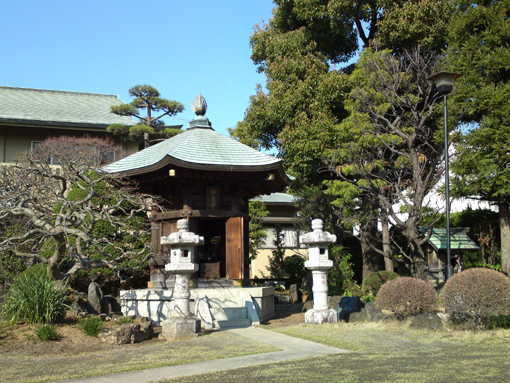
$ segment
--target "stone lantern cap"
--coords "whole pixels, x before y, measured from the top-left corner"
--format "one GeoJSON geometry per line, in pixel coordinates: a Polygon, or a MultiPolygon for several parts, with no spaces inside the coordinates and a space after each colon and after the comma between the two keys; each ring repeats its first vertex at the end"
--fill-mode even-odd
{"type": "Polygon", "coordinates": [[[315,245],[335,243],[337,238],[336,235],[323,231],[323,223],[321,219],[316,219],[312,221],[312,227],[313,231],[300,236],[299,240],[301,244],[315,245]]]}
{"type": "Polygon", "coordinates": [[[177,222],[177,226],[178,232],[173,233],[167,236],[161,236],[161,244],[164,245],[179,245],[177,244],[186,245],[198,246],[204,244],[204,237],[191,232],[188,232],[189,224],[188,220],[182,219],[177,222]]]}

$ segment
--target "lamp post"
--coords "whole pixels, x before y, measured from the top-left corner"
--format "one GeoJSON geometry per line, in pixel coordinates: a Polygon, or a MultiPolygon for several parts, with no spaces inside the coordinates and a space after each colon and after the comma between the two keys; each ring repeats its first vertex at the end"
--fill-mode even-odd
{"type": "Polygon", "coordinates": [[[447,260],[445,282],[453,275],[453,268],[451,265],[451,254],[450,231],[450,211],[449,188],[449,171],[448,134],[447,111],[447,96],[452,90],[454,81],[463,75],[452,72],[440,72],[429,77],[428,80],[435,82],[436,88],[439,95],[443,95],[444,99],[444,141],[445,163],[445,177],[446,211],[446,226],[447,248],[447,260]]]}

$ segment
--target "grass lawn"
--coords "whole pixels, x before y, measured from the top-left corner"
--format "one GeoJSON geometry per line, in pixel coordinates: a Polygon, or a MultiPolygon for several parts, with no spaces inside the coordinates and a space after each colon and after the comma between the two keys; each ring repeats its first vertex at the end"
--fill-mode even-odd
{"type": "Polygon", "coordinates": [[[0,382],[43,382],[93,376],[161,367],[253,354],[277,351],[274,347],[242,338],[232,334],[221,332],[215,332],[196,338],[184,338],[168,342],[154,340],[150,342],[131,345],[115,346],[112,350],[87,352],[72,354],[50,354],[41,356],[11,355],[7,352],[0,353],[0,382]]]}
{"type": "Polygon", "coordinates": [[[459,331],[437,331],[411,330],[404,325],[394,324],[343,324],[316,326],[310,325],[297,325],[275,329],[276,331],[352,351],[348,354],[311,358],[258,366],[181,378],[164,381],[195,382],[207,383],[214,382],[383,382],[510,382],[510,330],[498,330],[483,332],[459,331]]]}

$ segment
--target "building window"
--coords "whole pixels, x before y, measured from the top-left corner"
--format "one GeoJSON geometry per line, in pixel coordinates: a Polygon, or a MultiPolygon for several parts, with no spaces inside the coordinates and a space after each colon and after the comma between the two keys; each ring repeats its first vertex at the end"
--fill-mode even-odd
{"type": "MultiPolygon", "coordinates": [[[[283,248],[298,248],[299,246],[298,240],[299,236],[298,231],[294,226],[281,226],[282,230],[283,237],[283,248]]],[[[274,242],[276,238],[275,233],[274,226],[266,226],[266,232],[267,236],[264,243],[260,248],[272,249],[276,248],[274,242]]]]}

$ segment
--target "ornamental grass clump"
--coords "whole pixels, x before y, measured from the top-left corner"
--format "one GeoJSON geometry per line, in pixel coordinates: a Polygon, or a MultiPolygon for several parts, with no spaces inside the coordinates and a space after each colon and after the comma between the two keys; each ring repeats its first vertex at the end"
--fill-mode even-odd
{"type": "Polygon", "coordinates": [[[430,284],[420,279],[408,277],[400,277],[384,284],[379,290],[376,299],[377,306],[381,309],[388,310],[392,312],[397,320],[403,320],[409,317],[417,315],[434,310],[436,306],[438,298],[437,293],[430,284]]]}
{"type": "Polygon", "coordinates": [[[491,317],[510,314],[510,279],[500,272],[485,268],[472,268],[464,271],[451,277],[442,289],[441,297],[445,305],[445,310],[453,321],[460,322],[471,322],[475,328],[482,329],[486,329],[490,322],[491,317]]]}
{"type": "Polygon", "coordinates": [[[59,335],[57,329],[53,326],[49,324],[45,324],[37,327],[34,331],[37,337],[42,341],[46,341],[58,339],[59,335]]]}
{"type": "Polygon", "coordinates": [[[15,322],[26,322],[30,324],[45,324],[52,323],[56,318],[64,313],[67,306],[65,302],[67,294],[67,287],[59,282],[51,280],[44,274],[36,274],[29,276],[22,274],[15,279],[6,295],[5,302],[2,308],[2,314],[8,321],[15,322]]]}
{"type": "Polygon", "coordinates": [[[126,316],[128,317],[122,317],[117,320],[117,325],[122,325],[127,324],[134,323],[134,321],[132,317],[126,316]]]}
{"type": "Polygon", "coordinates": [[[90,336],[95,337],[100,333],[102,332],[104,328],[104,324],[100,317],[89,317],[80,322],[80,326],[84,332],[85,334],[90,336]]]}

